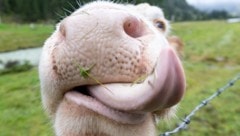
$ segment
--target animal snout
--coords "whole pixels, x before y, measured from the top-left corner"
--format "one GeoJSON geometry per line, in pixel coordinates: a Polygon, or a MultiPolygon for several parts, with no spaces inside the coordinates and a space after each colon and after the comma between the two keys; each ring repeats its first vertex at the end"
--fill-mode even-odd
{"type": "Polygon", "coordinates": [[[163,46],[168,46],[165,36],[158,31],[151,22],[138,13],[132,12],[118,8],[108,7],[110,8],[102,7],[96,8],[96,4],[95,6],[81,9],[70,16],[61,21],[59,30],[61,37],[61,44],[59,44],[54,51],[54,55],[57,69],[55,68],[56,73],[64,79],[75,77],[76,84],[81,81],[82,84],[88,83],[89,84],[94,84],[95,80],[86,80],[79,75],[79,66],[87,69],[91,69],[91,75],[98,79],[103,83],[121,82],[132,82],[144,75],[151,74],[155,66],[163,46]]]}

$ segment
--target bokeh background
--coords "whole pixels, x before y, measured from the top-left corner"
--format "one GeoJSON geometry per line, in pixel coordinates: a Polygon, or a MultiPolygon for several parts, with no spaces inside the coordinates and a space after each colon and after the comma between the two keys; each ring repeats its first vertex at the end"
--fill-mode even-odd
{"type": "MultiPolygon", "coordinates": [[[[37,67],[42,45],[55,29],[55,24],[88,1],[70,0],[0,0],[0,136],[50,136],[54,135],[52,130],[51,123],[42,109],[41,102],[40,90],[37,67]]],[[[234,0],[151,0],[147,1],[141,0],[132,1],[118,1],[118,3],[130,3],[135,4],[145,2],[161,7],[172,26],[171,35],[177,35],[185,42],[183,59],[182,60],[186,74],[187,80],[187,91],[178,109],[177,117],[171,120],[161,120],[158,126],[159,130],[159,134],[172,129],[197,105],[203,100],[227,83],[240,72],[240,0],[234,0]]],[[[190,126],[176,135],[183,136],[240,136],[240,98],[240,80],[236,84],[210,103],[192,118],[190,126]]]]}

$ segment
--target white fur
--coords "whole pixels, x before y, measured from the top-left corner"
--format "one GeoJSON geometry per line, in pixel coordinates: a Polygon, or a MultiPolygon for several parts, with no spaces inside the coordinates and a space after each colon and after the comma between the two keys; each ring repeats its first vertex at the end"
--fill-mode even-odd
{"type": "MultiPolygon", "coordinates": [[[[131,125],[127,124],[123,124],[109,119],[82,106],[79,106],[65,99],[63,95],[67,90],[83,81],[83,78],[78,75],[71,76],[72,72],[65,75],[58,74],[58,70],[62,70],[67,69],[71,71],[75,68],[69,64],[69,60],[65,58],[74,53],[78,54],[77,49],[68,54],[68,49],[73,46],[70,42],[66,43],[64,40],[69,37],[74,39],[80,35],[71,35],[68,37],[64,34],[68,35],[70,30],[75,31],[75,26],[68,26],[68,21],[63,20],[57,27],[55,32],[52,35],[45,43],[39,67],[42,95],[42,100],[44,107],[51,118],[53,122],[55,130],[57,136],[101,136],[99,135],[108,136],[156,136],[154,117],[157,116],[163,116],[165,115],[170,116],[174,115],[175,108],[167,110],[167,114],[165,111],[161,111],[153,113],[148,113],[145,121],[140,124],[131,125]],[[59,64],[60,68],[53,65],[53,63],[58,63],[53,59],[56,57],[62,57],[64,63],[65,61],[68,65],[59,64]],[[63,86],[67,82],[69,86],[63,86]],[[61,79],[60,76],[63,76],[61,79]]],[[[70,17],[76,16],[80,14],[84,14],[88,17],[88,10],[93,8],[118,9],[122,9],[132,14],[132,15],[141,16],[141,18],[158,37],[165,37],[152,41],[152,44],[159,44],[160,41],[162,45],[169,44],[165,38],[169,31],[169,24],[160,8],[146,4],[142,4],[135,6],[131,5],[113,4],[111,2],[101,1],[97,1],[86,5],[74,12],[70,17]],[[161,19],[166,25],[166,31],[159,31],[153,24],[155,19],[161,19]]],[[[158,54],[157,48],[153,47],[147,51],[146,55],[151,56],[155,62],[158,54]]],[[[155,65],[149,62],[145,62],[152,67],[155,65]]],[[[74,41],[77,44],[82,39],[74,41]]],[[[79,33],[84,33],[79,30],[79,33]]],[[[94,25],[92,26],[94,30],[94,25]]]]}

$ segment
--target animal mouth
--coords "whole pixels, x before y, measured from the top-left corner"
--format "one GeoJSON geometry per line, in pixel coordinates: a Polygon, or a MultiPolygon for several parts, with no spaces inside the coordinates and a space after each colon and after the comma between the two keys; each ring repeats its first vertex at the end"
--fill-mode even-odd
{"type": "Polygon", "coordinates": [[[65,94],[65,98],[70,101],[80,106],[83,106],[92,110],[99,114],[116,121],[121,123],[130,124],[134,124],[141,123],[145,118],[148,113],[159,110],[163,110],[171,107],[178,103],[181,99],[184,93],[185,87],[185,79],[183,69],[177,56],[175,52],[169,47],[165,47],[161,52],[159,58],[153,71],[142,83],[106,83],[102,85],[86,85],[75,87],[69,91],[65,94]]]}
{"type": "Polygon", "coordinates": [[[79,86],[81,87],[76,87],[72,90],[68,92],[65,94],[65,98],[71,102],[72,102],[80,106],[83,106],[99,114],[116,121],[121,123],[128,124],[136,124],[140,123],[145,120],[146,114],[147,113],[133,113],[116,109],[115,109],[104,104],[98,99],[92,95],[90,93],[88,86],[79,86]]]}

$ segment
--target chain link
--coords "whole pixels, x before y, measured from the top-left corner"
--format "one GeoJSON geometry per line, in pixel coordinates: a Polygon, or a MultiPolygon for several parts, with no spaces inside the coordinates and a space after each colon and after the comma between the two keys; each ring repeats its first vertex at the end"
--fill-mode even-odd
{"type": "Polygon", "coordinates": [[[162,134],[159,135],[162,136],[169,136],[173,134],[177,133],[182,130],[186,128],[188,128],[186,127],[190,124],[191,120],[191,117],[199,110],[203,107],[207,105],[211,100],[218,96],[223,92],[232,86],[239,80],[240,80],[240,72],[237,76],[230,81],[224,86],[221,88],[217,89],[217,91],[209,97],[204,100],[192,110],[190,114],[185,117],[182,121],[180,125],[171,131],[168,131],[162,134]]]}

